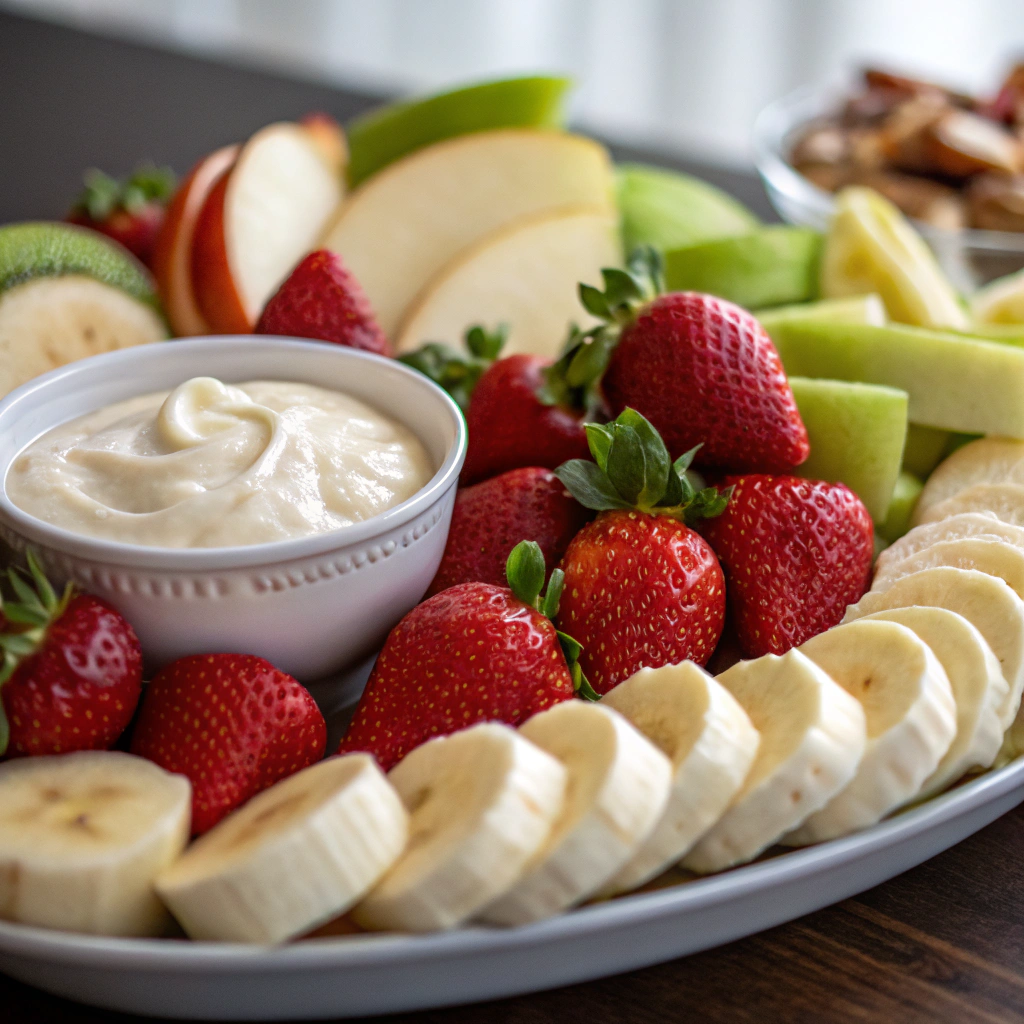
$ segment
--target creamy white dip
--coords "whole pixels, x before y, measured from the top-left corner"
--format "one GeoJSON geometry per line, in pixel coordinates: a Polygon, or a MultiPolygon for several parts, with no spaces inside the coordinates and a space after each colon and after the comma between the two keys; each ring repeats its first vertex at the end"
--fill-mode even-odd
{"type": "Polygon", "coordinates": [[[419,440],[407,428],[350,396],[311,385],[261,380],[230,387],[212,378],[198,376],[168,393],[150,394],[109,406],[49,431],[20,453],[7,474],[6,489],[11,502],[29,514],[75,533],[127,543],[168,548],[197,548],[256,544],[323,533],[370,518],[406,500],[428,482],[434,470],[419,440]]]}

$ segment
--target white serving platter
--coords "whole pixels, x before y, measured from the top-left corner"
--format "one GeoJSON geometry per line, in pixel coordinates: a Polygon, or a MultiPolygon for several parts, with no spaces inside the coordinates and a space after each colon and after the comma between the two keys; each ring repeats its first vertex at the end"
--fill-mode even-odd
{"type": "Polygon", "coordinates": [[[589,906],[537,924],[506,930],[473,927],[429,936],[361,935],[312,939],[274,949],[162,939],[104,939],[0,923],[0,970],[55,994],[113,1010],[166,1017],[262,1020],[341,1017],[409,1011],[516,995],[620,973],[713,947],[795,918],[872,887],[945,850],[1024,801],[1023,758],[856,835],[779,856],[722,874],[589,906]]]}

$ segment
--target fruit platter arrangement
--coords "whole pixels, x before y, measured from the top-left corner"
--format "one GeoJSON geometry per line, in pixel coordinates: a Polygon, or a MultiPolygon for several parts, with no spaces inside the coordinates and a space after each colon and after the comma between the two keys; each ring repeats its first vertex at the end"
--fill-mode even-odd
{"type": "MultiPolygon", "coordinates": [[[[0,415],[47,371],[102,353],[199,337],[214,351],[233,335],[362,350],[361,373],[399,361],[433,393],[438,385],[461,408],[468,438],[445,543],[404,614],[382,624],[383,646],[338,743],[307,685],[255,649],[209,648],[161,662],[132,629],[132,594],[101,596],[0,517],[7,557],[0,650],[0,919],[25,927],[95,935],[273,946],[318,936],[522,926],[633,892],[692,880],[854,834],[1012,762],[1024,747],[1024,278],[1005,279],[976,296],[958,295],[909,221],[878,190],[843,187],[827,232],[767,224],[706,182],[650,166],[613,164],[601,144],[563,129],[563,79],[511,79],[384,107],[343,129],[324,114],[269,126],[204,158],[175,189],[167,172],[147,166],[123,183],[93,171],[67,222],[0,227],[0,415]]],[[[249,381],[242,356],[225,381],[199,375],[94,411],[38,434],[7,467],[3,502],[69,535],[138,550],[252,551],[357,528],[421,493],[438,462],[402,420],[306,380],[249,381]]]]}

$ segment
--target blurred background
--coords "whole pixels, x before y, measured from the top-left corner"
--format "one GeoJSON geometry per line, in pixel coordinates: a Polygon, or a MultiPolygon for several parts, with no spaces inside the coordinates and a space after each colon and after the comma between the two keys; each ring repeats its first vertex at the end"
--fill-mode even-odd
{"type": "Polygon", "coordinates": [[[802,83],[826,82],[864,61],[882,63],[969,89],[990,90],[1011,59],[1024,51],[1024,3],[1017,0],[531,0],[1,0],[0,7],[101,32],[383,95],[444,86],[454,81],[535,69],[569,72],[580,82],[573,109],[576,122],[615,139],[737,165],[747,161],[750,125],[761,106],[802,83]]]}

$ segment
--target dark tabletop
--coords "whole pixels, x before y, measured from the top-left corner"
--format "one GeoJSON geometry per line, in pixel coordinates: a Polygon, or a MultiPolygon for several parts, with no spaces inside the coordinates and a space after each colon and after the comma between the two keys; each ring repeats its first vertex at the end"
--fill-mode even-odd
{"type": "MultiPolygon", "coordinates": [[[[410,1024],[536,1024],[559,1021],[617,1024],[691,1020],[709,1024],[768,1024],[793,1021],[981,1024],[985,1022],[1024,1021],[1024,808],[1017,809],[951,850],[889,882],[841,904],[728,946],[634,973],[546,993],[474,1006],[387,1019],[410,1024]]],[[[93,165],[121,174],[146,157],[185,171],[195,159],[224,144],[242,139],[262,125],[319,108],[344,120],[375,101],[323,86],[122,43],[0,14],[0,221],[60,216],[79,188],[82,169],[93,165]]],[[[82,1007],[43,994],[0,976],[0,1021],[4,1024],[117,1024],[138,1019],[82,1007]]],[[[682,167],[727,188],[764,216],[772,215],[754,175],[725,171],[652,154],[616,149],[616,155],[682,167]]]]}

